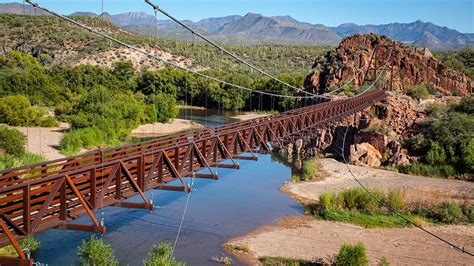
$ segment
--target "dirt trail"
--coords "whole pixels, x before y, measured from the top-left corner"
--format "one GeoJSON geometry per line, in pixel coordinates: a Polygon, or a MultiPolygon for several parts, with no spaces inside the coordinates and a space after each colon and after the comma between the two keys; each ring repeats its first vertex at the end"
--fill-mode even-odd
{"type": "MultiPolygon", "coordinates": [[[[247,235],[230,240],[226,245],[232,247],[237,256],[250,264],[257,264],[257,258],[268,256],[311,260],[315,258],[326,258],[337,253],[341,244],[363,242],[367,249],[370,265],[376,265],[382,257],[386,257],[392,265],[474,265],[474,259],[469,255],[459,253],[440,241],[415,228],[380,228],[368,229],[357,225],[335,222],[318,220],[310,216],[299,216],[282,219],[275,225],[265,226],[247,235]]],[[[474,199],[474,183],[461,181],[405,175],[389,171],[364,167],[350,166],[355,175],[368,187],[387,190],[395,188],[406,192],[406,200],[420,200],[432,203],[448,199],[454,199],[471,203],[474,199]]],[[[331,159],[322,159],[321,164],[327,175],[323,181],[314,181],[294,183],[286,183],[281,190],[291,195],[303,203],[311,203],[317,201],[320,194],[325,191],[338,191],[351,187],[358,186],[346,169],[346,165],[331,159]]],[[[447,225],[445,226],[430,226],[425,228],[436,234],[470,250],[474,250],[474,225],[447,225]]]]}

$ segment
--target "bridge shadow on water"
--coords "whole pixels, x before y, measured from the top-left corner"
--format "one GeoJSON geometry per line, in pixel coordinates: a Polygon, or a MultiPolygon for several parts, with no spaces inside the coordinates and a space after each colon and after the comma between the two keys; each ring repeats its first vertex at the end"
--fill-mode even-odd
{"type": "MultiPolygon", "coordinates": [[[[212,265],[211,257],[226,254],[221,245],[231,238],[245,234],[260,226],[273,223],[278,219],[288,215],[303,214],[303,207],[279,191],[280,185],[291,177],[291,168],[272,159],[271,155],[259,155],[259,161],[239,161],[241,170],[217,169],[220,180],[196,179],[194,185],[196,191],[192,192],[188,209],[175,253],[177,259],[186,261],[190,265],[212,265]]],[[[153,197],[153,202],[160,207],[152,212],[145,210],[114,207],[107,207],[94,212],[99,219],[103,217],[108,232],[102,237],[106,242],[112,245],[121,265],[140,265],[153,245],[163,241],[174,243],[187,197],[187,193],[167,191],[152,190],[145,192],[148,198],[153,197]]],[[[78,261],[77,248],[81,243],[81,239],[88,239],[91,233],[51,229],[37,235],[41,243],[41,249],[35,260],[52,265],[71,265],[78,261]]],[[[85,216],[74,221],[80,223],[90,223],[90,219],[85,216]]],[[[140,201],[135,196],[131,201],[140,201]]]]}

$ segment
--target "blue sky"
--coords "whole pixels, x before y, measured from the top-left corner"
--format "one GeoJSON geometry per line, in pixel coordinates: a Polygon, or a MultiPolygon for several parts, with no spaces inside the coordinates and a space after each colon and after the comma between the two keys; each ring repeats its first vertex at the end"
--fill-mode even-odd
{"type": "MultiPolygon", "coordinates": [[[[284,15],[289,15],[300,21],[336,26],[343,23],[352,22],[359,24],[381,24],[393,22],[412,22],[419,19],[458,30],[458,31],[474,33],[474,0],[159,0],[154,2],[180,19],[188,19],[196,21],[202,18],[239,14],[243,15],[249,12],[260,13],[267,16],[284,15]]],[[[77,11],[88,11],[100,13],[102,0],[35,0],[46,7],[51,8],[64,14],[68,14],[77,11]]],[[[105,11],[114,14],[133,11],[143,11],[151,13],[150,8],[141,0],[104,0],[105,11]]],[[[14,2],[11,0],[0,0],[0,3],[14,2]]]]}

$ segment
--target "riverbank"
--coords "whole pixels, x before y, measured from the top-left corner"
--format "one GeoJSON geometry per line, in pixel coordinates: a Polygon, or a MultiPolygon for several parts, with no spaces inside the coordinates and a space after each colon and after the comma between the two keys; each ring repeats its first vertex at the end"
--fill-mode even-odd
{"type": "Polygon", "coordinates": [[[139,137],[148,136],[157,136],[177,133],[190,130],[199,129],[203,127],[201,124],[188,120],[176,118],[169,123],[161,123],[147,124],[141,125],[137,128],[133,130],[131,135],[139,137]]]}
{"type": "Polygon", "coordinates": [[[251,112],[244,112],[246,113],[239,114],[231,117],[232,119],[236,119],[242,121],[244,121],[258,118],[267,116],[272,114],[259,113],[251,112]]]}
{"type": "MultiPolygon", "coordinates": [[[[14,127],[24,134],[26,137],[26,149],[30,152],[42,155],[49,160],[53,160],[66,157],[59,152],[59,144],[66,131],[70,128],[67,123],[60,123],[59,127],[45,128],[47,127],[14,127]]],[[[132,131],[132,136],[140,137],[151,136],[157,136],[171,134],[202,128],[202,125],[185,119],[175,119],[171,122],[166,124],[162,123],[148,124],[142,125],[132,131]]],[[[81,152],[85,152],[88,150],[82,149],[81,152]]]]}
{"type": "MultiPolygon", "coordinates": [[[[370,265],[376,265],[384,256],[393,265],[469,265],[472,261],[472,257],[458,252],[433,237],[426,234],[415,228],[368,229],[351,224],[318,220],[308,216],[299,216],[282,219],[275,225],[262,227],[246,236],[233,239],[227,242],[226,248],[246,263],[254,265],[258,263],[258,258],[269,257],[281,257],[308,260],[319,258],[325,259],[337,253],[344,243],[354,244],[362,241],[366,245],[370,265]]],[[[448,226],[430,226],[426,229],[470,250],[474,250],[474,227],[466,225],[450,225],[448,226]]]]}
{"type": "MultiPolygon", "coordinates": [[[[225,245],[229,250],[245,262],[251,264],[257,264],[259,259],[266,257],[286,257],[296,259],[311,260],[317,258],[326,258],[337,253],[342,244],[362,242],[366,245],[370,263],[377,264],[382,257],[386,257],[393,265],[405,264],[461,264],[468,265],[472,258],[455,251],[445,244],[413,227],[397,228],[376,228],[370,229],[352,224],[320,220],[308,215],[281,219],[277,224],[262,227],[247,235],[229,240],[225,245]]],[[[407,202],[418,202],[435,203],[447,200],[455,200],[466,203],[472,203],[474,199],[474,183],[462,181],[423,177],[406,175],[383,170],[356,166],[349,166],[363,184],[371,188],[384,190],[395,189],[400,190],[407,202]]],[[[281,191],[291,196],[303,204],[311,204],[317,202],[320,194],[326,191],[339,191],[358,186],[349,173],[346,165],[331,159],[321,159],[322,168],[327,174],[323,181],[289,182],[282,186],[281,191]]],[[[474,250],[474,225],[444,225],[442,226],[428,226],[427,229],[453,242],[470,250],[474,250]]]]}

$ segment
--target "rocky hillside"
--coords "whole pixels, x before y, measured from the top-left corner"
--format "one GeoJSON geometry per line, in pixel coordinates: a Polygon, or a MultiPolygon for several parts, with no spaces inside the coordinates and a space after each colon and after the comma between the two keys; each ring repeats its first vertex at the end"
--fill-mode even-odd
{"type": "MultiPolygon", "coordinates": [[[[12,50],[22,51],[41,59],[46,64],[64,64],[75,65],[83,63],[104,66],[110,66],[117,61],[132,61],[137,69],[145,67],[151,69],[160,69],[163,64],[135,52],[129,51],[104,39],[54,17],[48,16],[27,16],[26,21],[26,31],[23,30],[25,19],[17,15],[0,15],[0,35],[2,39],[0,46],[0,53],[4,54],[12,50]]],[[[79,21],[98,30],[119,38],[157,55],[184,66],[193,67],[193,62],[181,56],[169,52],[155,44],[150,44],[150,38],[126,31],[98,17],[74,17],[79,21]]]]}
{"type": "Polygon", "coordinates": [[[325,93],[333,86],[339,86],[351,80],[353,86],[362,86],[365,81],[374,79],[374,68],[377,68],[377,73],[384,71],[383,78],[388,87],[392,81],[392,90],[406,92],[415,85],[424,84],[429,86],[444,95],[468,96],[473,90],[473,82],[464,74],[447,68],[435,58],[431,54],[429,50],[409,47],[398,42],[394,42],[387,37],[373,34],[358,34],[345,38],[337,48],[323,56],[318,57],[313,66],[313,72],[305,79],[305,89],[311,92],[325,93]]]}

